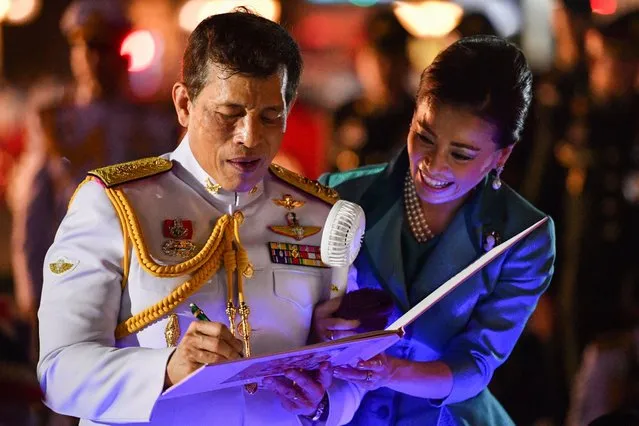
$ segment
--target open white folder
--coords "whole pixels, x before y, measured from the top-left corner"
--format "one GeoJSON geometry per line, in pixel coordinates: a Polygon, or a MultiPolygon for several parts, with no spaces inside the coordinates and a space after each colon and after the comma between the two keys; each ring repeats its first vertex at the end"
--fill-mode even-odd
{"type": "Polygon", "coordinates": [[[285,370],[294,368],[311,370],[317,368],[321,362],[328,362],[335,366],[351,364],[362,359],[368,359],[384,351],[402,338],[406,326],[410,324],[433,305],[492,261],[548,220],[544,218],[533,225],[487,252],[438,288],[384,330],[358,334],[353,336],[276,353],[263,354],[244,359],[203,366],[163,393],[161,398],[172,398],[251,383],[259,384],[264,377],[281,375],[285,370]]]}

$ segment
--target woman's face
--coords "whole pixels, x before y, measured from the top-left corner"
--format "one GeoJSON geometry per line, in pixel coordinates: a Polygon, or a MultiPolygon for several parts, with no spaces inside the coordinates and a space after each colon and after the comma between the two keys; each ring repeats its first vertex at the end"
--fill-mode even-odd
{"type": "Polygon", "coordinates": [[[491,170],[504,165],[513,147],[499,149],[496,143],[498,130],[496,126],[463,109],[451,107],[447,105],[429,106],[428,102],[422,101],[414,114],[407,142],[411,173],[418,195],[423,202],[440,205],[462,200],[491,170]]]}

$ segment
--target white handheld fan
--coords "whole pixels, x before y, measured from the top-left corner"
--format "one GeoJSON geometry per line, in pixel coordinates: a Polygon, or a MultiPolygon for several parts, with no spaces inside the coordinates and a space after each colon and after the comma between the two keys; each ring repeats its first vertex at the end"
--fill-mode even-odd
{"type": "Polygon", "coordinates": [[[347,284],[349,268],[360,251],[365,229],[365,213],[359,205],[345,200],[338,200],[332,208],[326,220],[321,241],[321,258],[323,262],[332,268],[331,298],[343,295],[347,284]]]}

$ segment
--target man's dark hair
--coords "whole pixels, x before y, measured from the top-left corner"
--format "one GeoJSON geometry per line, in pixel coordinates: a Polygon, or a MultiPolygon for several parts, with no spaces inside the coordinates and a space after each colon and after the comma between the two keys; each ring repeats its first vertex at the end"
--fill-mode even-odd
{"type": "Polygon", "coordinates": [[[211,16],[203,20],[190,35],[183,57],[182,70],[182,81],[186,86],[191,101],[197,97],[207,82],[210,66],[214,64],[230,75],[238,73],[254,77],[267,77],[277,73],[282,66],[287,69],[287,83],[284,97],[288,106],[294,98],[298,87],[302,69],[302,60],[298,45],[287,31],[280,25],[253,13],[243,7],[233,12],[211,16]]]}
{"type": "Polygon", "coordinates": [[[501,148],[509,146],[517,142],[520,138],[532,98],[532,75],[524,55],[518,47],[498,37],[492,36],[480,35],[460,39],[439,54],[432,63],[422,74],[417,96],[418,103],[424,101],[435,107],[442,104],[465,109],[494,124],[499,130],[497,145],[501,148]]]}

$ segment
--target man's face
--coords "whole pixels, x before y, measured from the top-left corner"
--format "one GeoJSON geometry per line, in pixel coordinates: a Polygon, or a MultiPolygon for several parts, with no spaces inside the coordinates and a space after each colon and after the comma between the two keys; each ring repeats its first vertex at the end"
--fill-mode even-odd
{"type": "Polygon", "coordinates": [[[207,83],[195,99],[189,99],[186,88],[181,82],[174,85],[173,97],[180,123],[187,128],[191,148],[195,157],[204,170],[225,190],[241,192],[250,190],[264,177],[281,144],[286,125],[288,110],[285,100],[285,90],[287,82],[287,74],[284,68],[270,76],[263,78],[225,72],[212,63],[209,68],[207,83]]]}

